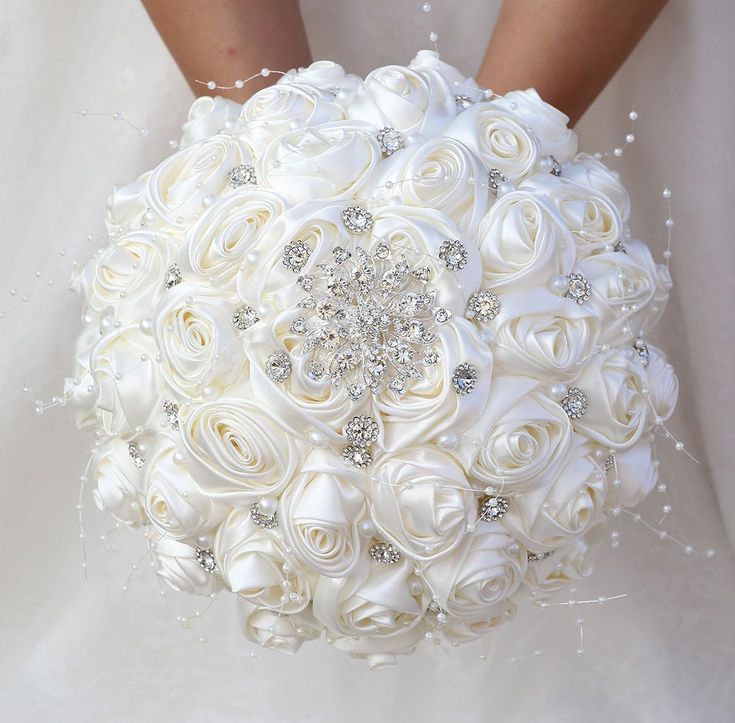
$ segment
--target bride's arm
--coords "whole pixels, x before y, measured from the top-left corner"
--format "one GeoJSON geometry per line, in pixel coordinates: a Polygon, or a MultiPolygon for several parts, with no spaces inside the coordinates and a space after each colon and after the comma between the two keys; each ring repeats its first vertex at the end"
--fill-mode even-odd
{"type": "Polygon", "coordinates": [[[477,78],[479,84],[500,93],[515,89],[536,88],[545,100],[564,111],[575,123],[618,69],[664,6],[667,0],[504,0],[501,10],[477,78]]]}
{"type": "MultiPolygon", "coordinates": [[[[228,85],[257,73],[264,67],[282,70],[311,64],[311,56],[297,0],[218,0],[211,2],[200,0],[142,0],[145,8],[195,94],[212,93],[194,80],[213,81],[228,85]]],[[[273,83],[274,77],[255,79],[240,90],[225,91],[220,94],[241,102],[258,90],[273,83]]]]}

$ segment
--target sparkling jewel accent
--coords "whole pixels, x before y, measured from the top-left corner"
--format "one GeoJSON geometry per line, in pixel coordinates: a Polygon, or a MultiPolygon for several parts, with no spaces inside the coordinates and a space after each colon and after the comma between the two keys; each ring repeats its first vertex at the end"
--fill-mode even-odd
{"type": "Polygon", "coordinates": [[[371,230],[373,226],[373,215],[359,206],[351,206],[343,210],[342,215],[342,219],[345,226],[354,233],[359,234],[365,233],[371,230]]]}
{"type": "Polygon", "coordinates": [[[242,164],[234,167],[228,174],[227,179],[230,186],[237,188],[249,184],[254,184],[257,182],[256,175],[256,171],[254,166],[250,164],[242,164]]]}
{"type": "Polygon", "coordinates": [[[650,362],[650,354],[649,349],[646,343],[642,339],[638,338],[634,341],[633,346],[634,350],[636,351],[643,367],[648,367],[650,362]]]}
{"type": "Polygon", "coordinates": [[[130,443],[128,446],[128,452],[130,457],[135,465],[138,469],[142,468],[145,462],[144,458],[141,455],[135,443],[130,443]]]}
{"type": "Polygon", "coordinates": [[[476,367],[469,363],[465,362],[457,366],[454,371],[452,377],[452,385],[456,393],[461,396],[468,395],[474,390],[477,384],[478,373],[476,367]]]}
{"type": "Polygon", "coordinates": [[[562,174],[562,166],[552,154],[549,158],[550,158],[551,164],[551,168],[550,173],[559,178],[562,174]]]}
{"type": "Polygon", "coordinates": [[[604,461],[604,465],[605,473],[608,473],[614,467],[615,463],[615,459],[613,454],[609,454],[604,461]]]}
{"type": "Polygon", "coordinates": [[[163,405],[163,411],[167,422],[170,427],[175,430],[179,430],[179,422],[178,418],[179,406],[174,400],[164,400],[163,405]]]}
{"type": "Polygon", "coordinates": [[[250,507],[249,515],[252,522],[259,527],[265,529],[271,529],[278,526],[277,515],[275,511],[269,515],[264,514],[259,511],[257,502],[250,507]]]}
{"type": "Polygon", "coordinates": [[[364,446],[368,446],[377,440],[379,433],[379,428],[377,423],[373,417],[361,415],[362,416],[356,416],[347,423],[345,430],[345,437],[356,445],[364,446]]]}
{"type": "Polygon", "coordinates": [[[547,551],[539,553],[528,551],[527,556],[528,561],[538,561],[546,559],[553,554],[554,551],[547,551]]]}
{"type": "Polygon", "coordinates": [[[320,363],[329,377],[334,389],[346,384],[350,397],[358,400],[368,389],[376,395],[387,388],[400,395],[406,388],[407,380],[423,378],[421,367],[435,363],[438,356],[430,346],[436,339],[435,327],[448,313],[435,305],[436,292],[428,289],[411,272],[411,268],[405,256],[393,257],[388,246],[371,255],[363,247],[357,247],[349,258],[340,264],[320,264],[308,283],[310,293],[298,303],[304,313],[292,325],[292,330],[304,337],[300,351],[312,361],[320,363]]]}
{"type": "Polygon", "coordinates": [[[292,366],[288,354],[284,351],[278,351],[270,354],[267,359],[265,369],[267,376],[273,381],[277,383],[284,383],[289,377],[292,370],[292,366]]]}
{"type": "Polygon", "coordinates": [[[342,454],[343,458],[347,463],[359,468],[369,467],[373,462],[372,454],[368,448],[358,445],[351,444],[344,448],[342,454]]]}
{"type": "Polygon", "coordinates": [[[167,272],[165,283],[165,288],[170,289],[179,284],[184,280],[181,274],[180,269],[177,263],[169,265],[167,272]]]}
{"type": "Polygon", "coordinates": [[[481,520],[488,522],[496,521],[502,518],[509,510],[509,503],[507,499],[497,496],[491,496],[486,498],[481,502],[479,516],[481,520]]]}
{"type": "Polygon", "coordinates": [[[473,318],[481,322],[491,321],[497,316],[501,308],[501,304],[498,296],[486,289],[480,289],[470,295],[467,303],[466,314],[468,318],[473,318]]]}
{"type": "Polygon", "coordinates": [[[439,258],[444,261],[448,269],[455,271],[460,270],[466,266],[468,255],[467,251],[463,244],[457,240],[447,240],[442,243],[439,252],[439,258]]]}
{"type": "Polygon", "coordinates": [[[613,252],[626,253],[627,255],[627,250],[623,241],[624,240],[619,239],[615,243],[613,247],[613,252]]]}
{"type": "Polygon", "coordinates": [[[233,313],[232,321],[233,325],[238,329],[242,331],[246,330],[259,321],[256,309],[247,304],[243,304],[233,313]]]}
{"type": "Polygon", "coordinates": [[[570,387],[561,402],[563,409],[571,419],[580,419],[586,413],[588,405],[588,400],[586,394],[577,387],[570,387]]]}
{"type": "Polygon", "coordinates": [[[205,549],[197,546],[195,552],[196,561],[202,569],[209,573],[214,573],[217,567],[213,551],[210,549],[205,549]]]}
{"type": "Polygon", "coordinates": [[[286,268],[295,273],[300,272],[306,264],[313,250],[304,242],[300,240],[288,242],[284,249],[282,263],[286,268]]]}
{"type": "Polygon", "coordinates": [[[500,183],[505,183],[508,179],[496,168],[491,168],[488,174],[488,182],[490,187],[495,194],[497,194],[500,183]]]}
{"type": "Polygon", "coordinates": [[[568,289],[565,294],[566,297],[571,299],[577,303],[582,304],[590,298],[591,294],[591,285],[585,276],[580,273],[574,272],[567,277],[568,281],[568,289]]]}
{"type": "Polygon", "coordinates": [[[391,127],[384,127],[377,133],[377,139],[382,152],[385,156],[389,156],[401,149],[405,148],[405,140],[402,134],[398,131],[391,127]]]}
{"type": "Polygon", "coordinates": [[[401,558],[400,552],[390,543],[381,541],[372,545],[369,550],[370,557],[375,561],[379,563],[389,565],[397,563],[401,558]]]}
{"type": "Polygon", "coordinates": [[[465,110],[476,102],[470,97],[465,95],[455,95],[455,102],[457,106],[460,110],[465,110]]]}

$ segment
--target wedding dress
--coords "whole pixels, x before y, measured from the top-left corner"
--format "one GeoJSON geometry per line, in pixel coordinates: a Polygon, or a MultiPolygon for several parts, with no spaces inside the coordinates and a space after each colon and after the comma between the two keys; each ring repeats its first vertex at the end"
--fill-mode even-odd
{"type": "MultiPolygon", "coordinates": [[[[675,292],[660,329],[683,388],[673,430],[701,461],[695,466],[668,447],[660,470],[669,492],[654,494],[641,513],[656,524],[666,503],[673,506],[665,527],[680,540],[719,552],[713,560],[693,555],[630,520],[622,521],[619,549],[605,546],[595,576],[577,591],[579,599],[628,594],[609,603],[537,611],[500,633],[497,640],[452,650],[424,650],[377,674],[324,645],[310,645],[294,658],[263,650],[253,659],[227,605],[218,604],[189,630],[179,625],[146,565],[140,539],[123,531],[109,531],[108,519],[85,505],[89,581],[81,575],[75,494],[87,450],[63,409],[34,417],[32,399],[56,394],[70,358],[78,311],[75,297],[61,290],[73,259],[85,260],[101,230],[105,197],[113,183],[128,180],[166,155],[192,97],[137,0],[68,4],[5,0],[0,22],[3,88],[1,151],[5,170],[0,307],[16,307],[2,323],[2,528],[6,547],[4,556],[0,715],[11,721],[232,721],[506,720],[515,721],[729,721],[735,708],[735,633],[730,616],[735,579],[724,520],[735,538],[731,411],[735,393],[734,344],[727,332],[735,264],[729,231],[729,172],[735,157],[726,129],[735,109],[735,92],[725,74],[735,60],[727,30],[735,24],[735,9],[725,0],[696,3],[674,0],[579,126],[582,148],[606,150],[622,142],[631,105],[638,110],[637,140],[618,163],[633,200],[632,229],[659,253],[666,247],[665,209],[660,192],[667,183],[673,190],[675,292]],[[118,121],[72,112],[82,110],[119,113],[151,131],[145,138],[118,121]],[[23,304],[18,297],[50,278],[56,282],[23,304]],[[584,657],[578,657],[580,618],[584,617],[584,657]]],[[[360,75],[381,64],[407,61],[428,35],[431,23],[416,2],[303,0],[303,10],[314,56],[331,58],[360,75]]],[[[434,0],[431,21],[446,59],[469,73],[478,66],[499,2],[434,0]]]]}

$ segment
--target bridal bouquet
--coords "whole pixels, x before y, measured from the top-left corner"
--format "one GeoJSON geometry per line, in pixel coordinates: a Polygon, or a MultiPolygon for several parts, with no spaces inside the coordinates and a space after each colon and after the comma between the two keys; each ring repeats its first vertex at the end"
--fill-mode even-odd
{"type": "Polygon", "coordinates": [[[245,636],[258,644],[288,651],[319,637],[376,667],[413,650],[424,638],[459,643],[476,639],[512,618],[518,606],[550,595],[592,572],[591,549],[607,516],[639,503],[657,483],[652,429],[673,413],[678,382],[664,355],[645,340],[663,310],[671,287],[668,272],[628,230],[629,199],[616,174],[590,155],[580,154],[566,117],[530,90],[496,96],[425,50],[408,65],[379,68],[362,80],[328,61],[290,72],[241,106],[221,98],[200,98],[192,106],[179,148],[155,168],[111,195],[106,218],[112,241],[82,268],[73,282],[85,306],[74,371],[65,386],[79,426],[97,434],[89,472],[97,505],[127,526],[145,529],[157,573],[173,589],[200,595],[233,594],[245,636]]]}

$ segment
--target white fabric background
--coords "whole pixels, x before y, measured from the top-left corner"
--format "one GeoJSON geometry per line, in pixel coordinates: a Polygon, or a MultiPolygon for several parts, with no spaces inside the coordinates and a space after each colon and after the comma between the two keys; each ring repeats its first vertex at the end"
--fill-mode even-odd
{"type": "MultiPolygon", "coordinates": [[[[74,297],[61,289],[72,258],[83,260],[91,247],[85,235],[101,232],[104,199],[112,184],[130,179],[168,153],[164,143],[138,137],[117,121],[76,116],[70,109],[118,111],[164,138],[175,137],[191,96],[137,0],[0,0],[0,157],[3,169],[0,310],[13,306],[9,288],[25,293],[55,279],[57,287],[41,292],[0,322],[0,374],[1,524],[4,568],[0,581],[0,718],[10,721],[343,721],[586,721],[725,722],[735,715],[735,632],[732,622],[735,576],[722,519],[734,530],[735,500],[731,446],[735,381],[732,309],[735,268],[730,219],[733,196],[729,173],[735,159],[732,141],[735,6],[728,0],[674,0],[579,127],[585,149],[612,148],[627,131],[627,113],[633,103],[639,111],[638,144],[618,163],[634,197],[633,230],[661,252],[664,243],[662,186],[669,183],[674,192],[676,293],[659,334],[680,374],[683,390],[674,428],[703,463],[697,467],[669,448],[662,467],[674,509],[666,529],[697,546],[721,551],[714,561],[688,556],[630,521],[620,521],[621,549],[604,549],[595,577],[578,592],[593,596],[628,593],[623,601],[584,607],[586,656],[578,661],[575,619],[582,608],[535,612],[504,630],[495,642],[448,652],[429,650],[405,659],[397,669],[375,673],[323,645],[310,644],[295,658],[264,651],[255,660],[237,628],[233,606],[218,604],[193,632],[181,630],[145,564],[134,576],[126,598],[120,593],[131,566],[144,553],[143,540],[127,532],[113,534],[111,554],[97,541],[110,522],[86,500],[90,580],[82,582],[75,503],[86,447],[62,409],[34,417],[32,399],[54,395],[68,363],[78,311],[74,297]]],[[[383,63],[408,61],[430,29],[418,2],[303,0],[304,13],[315,57],[331,57],[359,74],[383,63]]],[[[499,2],[434,0],[433,22],[445,57],[471,74],[480,60],[499,2]]],[[[664,498],[656,493],[643,510],[646,519],[657,520],[664,498]]]]}

